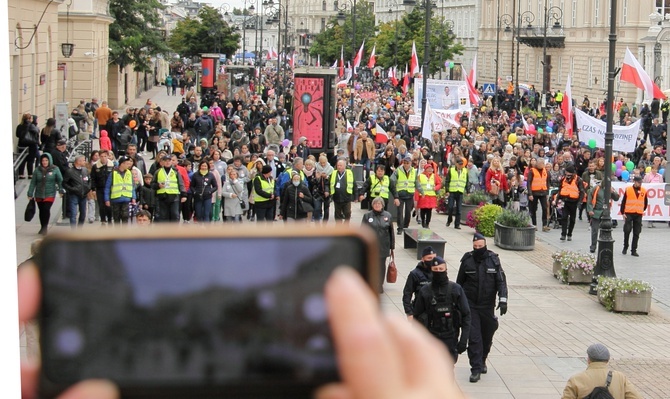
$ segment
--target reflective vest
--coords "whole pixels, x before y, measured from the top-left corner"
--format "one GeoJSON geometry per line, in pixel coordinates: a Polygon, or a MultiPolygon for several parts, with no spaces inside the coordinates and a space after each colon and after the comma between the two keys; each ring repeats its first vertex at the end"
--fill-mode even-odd
{"type": "Polygon", "coordinates": [[[132,198],[133,179],[131,170],[126,170],[124,175],[122,176],[118,170],[113,170],[112,175],[112,182],[110,194],[110,199],[112,200],[117,199],[122,197],[127,198],[132,198]]]}
{"type": "Polygon", "coordinates": [[[567,180],[563,180],[560,191],[560,196],[567,197],[571,199],[575,199],[575,200],[579,198],[579,189],[577,183],[577,177],[575,176],[570,184],[567,180]]]}
{"type": "Polygon", "coordinates": [[[450,170],[450,183],[448,189],[449,192],[453,192],[464,193],[467,179],[468,172],[463,167],[459,173],[453,166],[450,170]]]}
{"type": "Polygon", "coordinates": [[[404,168],[400,167],[397,171],[397,180],[396,187],[397,191],[404,191],[410,193],[415,193],[416,170],[414,168],[410,168],[409,174],[406,174],[404,168]]]}
{"type": "Polygon", "coordinates": [[[421,174],[419,177],[420,184],[423,190],[424,195],[427,196],[436,196],[435,187],[435,176],[436,175],[432,174],[429,179],[425,174],[421,174]]]}
{"type": "MultiPolygon", "coordinates": [[[[271,196],[274,192],[275,182],[274,180],[268,181],[264,179],[257,175],[256,179],[259,179],[262,191],[271,196]]],[[[266,198],[261,196],[254,191],[253,196],[255,203],[270,201],[270,198],[266,198]]]]}
{"type": "Polygon", "coordinates": [[[372,175],[370,178],[371,187],[370,190],[371,197],[375,198],[376,197],[380,197],[384,199],[388,199],[389,197],[390,180],[388,176],[384,176],[380,182],[376,175],[372,175]]]}
{"type": "Polygon", "coordinates": [[[536,168],[532,168],[531,170],[533,174],[533,178],[531,186],[531,192],[540,191],[548,191],[547,184],[547,172],[544,167],[541,172],[536,168]]]}
{"type": "Polygon", "coordinates": [[[563,93],[560,93],[560,92],[556,94],[555,97],[556,102],[562,102],[563,98],[563,93]]]}
{"type": "Polygon", "coordinates": [[[164,184],[164,187],[157,190],[157,194],[180,194],[178,180],[177,172],[171,168],[167,176],[164,168],[160,168],[157,174],[156,180],[160,184],[164,184]]]}
{"type": "Polygon", "coordinates": [[[633,186],[629,186],[626,190],[626,202],[624,212],[626,214],[637,214],[644,215],[644,207],[646,192],[646,190],[642,187],[639,188],[639,196],[636,195],[633,186]]]}
{"type": "Polygon", "coordinates": [[[591,203],[594,209],[597,201],[597,195],[600,189],[600,186],[596,186],[592,194],[592,198],[591,203]]]}
{"type": "MultiPolygon", "coordinates": [[[[286,168],[284,173],[287,173],[289,178],[288,180],[290,181],[292,176],[293,169],[289,167],[290,168],[286,168]]],[[[305,181],[306,179],[306,177],[302,169],[299,172],[302,180],[305,181]]]]}
{"type": "MultiPolygon", "coordinates": [[[[354,179],[353,172],[349,169],[345,170],[346,186],[346,190],[347,194],[352,195],[353,193],[354,179]]],[[[339,178],[340,173],[336,170],[331,173],[330,180],[330,195],[334,195],[336,182],[339,178]]]]}

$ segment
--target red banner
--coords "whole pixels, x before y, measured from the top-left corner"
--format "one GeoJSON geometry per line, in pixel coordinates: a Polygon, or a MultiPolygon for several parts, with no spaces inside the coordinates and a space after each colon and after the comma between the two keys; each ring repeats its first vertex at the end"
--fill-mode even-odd
{"type": "Polygon", "coordinates": [[[318,77],[296,77],[294,81],[295,86],[294,97],[294,131],[293,138],[295,145],[301,137],[306,137],[308,147],[313,148],[323,148],[324,89],[325,79],[318,77]]]}
{"type": "Polygon", "coordinates": [[[214,79],[215,75],[214,66],[214,58],[202,58],[202,79],[201,83],[203,88],[214,88],[214,79]]]}

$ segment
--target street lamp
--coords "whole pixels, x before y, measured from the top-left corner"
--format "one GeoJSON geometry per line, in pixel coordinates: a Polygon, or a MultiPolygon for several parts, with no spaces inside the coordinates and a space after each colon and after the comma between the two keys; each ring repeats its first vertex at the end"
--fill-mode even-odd
{"type": "Polygon", "coordinates": [[[337,22],[340,27],[344,26],[346,19],[345,13],[351,3],[352,25],[352,50],[351,81],[351,87],[352,85],[350,100],[350,105],[351,119],[354,119],[354,103],[355,83],[356,77],[354,71],[354,67],[353,63],[356,56],[356,0],[354,0],[350,3],[349,2],[345,3],[340,6],[337,0],[335,2],[335,8],[338,12],[337,17],[337,22]]]}
{"type": "Polygon", "coordinates": [[[501,89],[498,87],[500,63],[499,61],[500,53],[499,49],[500,47],[500,34],[501,28],[504,23],[505,27],[505,33],[511,32],[510,26],[513,22],[513,18],[511,15],[507,14],[500,15],[500,0],[498,0],[497,7],[497,12],[498,16],[497,19],[496,42],[495,74],[495,86],[496,88],[494,96],[494,107],[496,110],[499,106],[499,100],[498,91],[501,89]]]}
{"type": "Polygon", "coordinates": [[[390,0],[389,3],[390,6],[395,7],[395,11],[391,8],[389,8],[389,14],[395,13],[395,30],[394,53],[394,66],[397,66],[397,58],[399,34],[398,30],[399,26],[399,20],[400,6],[402,5],[409,14],[414,6],[414,0],[404,0],[400,3],[395,0],[390,0]]]}
{"type": "Polygon", "coordinates": [[[521,108],[520,100],[519,95],[519,80],[520,58],[520,45],[519,38],[521,33],[521,29],[522,25],[526,24],[530,27],[535,17],[530,11],[520,12],[520,3],[519,5],[519,10],[517,22],[516,37],[517,43],[516,52],[516,56],[517,62],[516,62],[515,85],[515,95],[514,99],[515,109],[520,110],[521,108]]]}
{"type": "Polygon", "coordinates": [[[243,11],[242,9],[243,15],[243,37],[242,60],[242,65],[245,65],[246,61],[245,62],[246,54],[246,41],[247,19],[247,4],[249,4],[248,10],[253,13],[255,11],[255,7],[253,4],[254,0],[244,0],[243,4],[244,4],[243,11]]]}
{"type": "Polygon", "coordinates": [[[552,30],[553,32],[562,30],[560,22],[562,18],[563,13],[559,6],[553,6],[547,9],[547,0],[545,0],[544,7],[544,17],[543,40],[543,98],[543,110],[546,110],[546,95],[549,91],[549,87],[548,74],[551,67],[547,59],[547,33],[550,20],[553,21],[552,30]]]}

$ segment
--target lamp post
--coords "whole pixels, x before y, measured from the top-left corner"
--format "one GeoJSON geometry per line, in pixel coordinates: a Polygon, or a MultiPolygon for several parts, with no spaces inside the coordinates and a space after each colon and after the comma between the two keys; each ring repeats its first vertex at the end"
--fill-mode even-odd
{"type": "Polygon", "coordinates": [[[340,26],[343,26],[346,20],[345,12],[347,11],[349,4],[353,5],[351,10],[352,18],[352,49],[351,82],[351,87],[352,85],[350,100],[350,107],[351,117],[354,118],[354,103],[355,85],[356,77],[354,71],[354,67],[353,63],[356,56],[356,0],[353,0],[352,3],[344,3],[341,7],[337,1],[335,3],[335,8],[338,10],[337,21],[340,26]]]}
{"type": "Polygon", "coordinates": [[[520,12],[520,3],[518,9],[519,10],[518,15],[516,31],[516,37],[517,43],[516,52],[517,52],[516,56],[517,62],[516,62],[515,85],[515,93],[514,102],[516,110],[521,110],[521,107],[519,95],[519,79],[520,57],[520,45],[519,38],[521,33],[521,29],[522,25],[527,24],[530,26],[534,20],[534,15],[530,11],[520,12]]]}
{"type": "Polygon", "coordinates": [[[500,0],[498,0],[497,5],[497,19],[496,42],[496,47],[495,70],[495,86],[496,88],[494,96],[494,107],[496,110],[499,106],[499,101],[498,90],[500,89],[498,86],[499,68],[500,64],[499,60],[500,52],[500,34],[501,28],[503,21],[508,27],[512,21],[512,17],[508,14],[500,15],[500,0]]]}
{"type": "MultiPolygon", "coordinates": [[[[267,24],[271,25],[272,24],[277,23],[278,28],[277,41],[277,50],[279,51],[281,48],[281,22],[282,10],[284,10],[284,19],[288,18],[287,17],[286,8],[282,5],[280,0],[276,3],[272,0],[267,0],[266,6],[268,11],[271,10],[275,12],[273,18],[268,20],[267,24]]],[[[277,98],[279,97],[280,77],[281,65],[280,58],[278,55],[277,60],[277,70],[276,81],[275,86],[277,94],[277,98]]]]}
{"type": "Polygon", "coordinates": [[[248,10],[252,12],[256,9],[252,2],[255,0],[244,0],[244,7],[242,11],[243,13],[243,39],[242,58],[242,62],[243,66],[246,62],[245,60],[246,58],[246,40],[247,18],[247,4],[249,4],[248,10]]]}
{"type": "MultiPolygon", "coordinates": [[[[440,68],[439,79],[442,80],[442,70],[444,66],[444,49],[443,47],[445,43],[446,38],[441,38],[440,45],[440,68]]],[[[453,20],[443,19],[443,23],[447,29],[447,34],[449,39],[454,37],[453,26],[454,28],[455,24],[453,20]]],[[[450,68],[450,72],[449,79],[453,79],[453,69],[450,68]]]]}
{"type": "Polygon", "coordinates": [[[548,73],[551,67],[547,61],[547,32],[550,19],[553,21],[552,30],[561,29],[561,25],[560,23],[563,13],[560,7],[554,6],[547,8],[547,0],[544,1],[544,16],[543,39],[543,95],[542,105],[543,113],[546,109],[546,95],[549,91],[548,73]]]}
{"type": "Polygon", "coordinates": [[[604,194],[603,205],[603,210],[600,223],[600,229],[598,243],[598,253],[596,266],[594,270],[594,275],[589,292],[594,295],[597,294],[597,280],[598,276],[603,275],[609,277],[615,277],[613,249],[614,240],[612,237],[612,223],[610,207],[611,191],[611,171],[613,147],[613,120],[614,116],[612,111],[614,102],[615,78],[619,71],[616,67],[616,42],[617,38],[616,29],[616,20],[617,0],[611,0],[609,46],[608,86],[606,108],[608,110],[606,122],[605,145],[605,171],[601,185],[604,194]]]}

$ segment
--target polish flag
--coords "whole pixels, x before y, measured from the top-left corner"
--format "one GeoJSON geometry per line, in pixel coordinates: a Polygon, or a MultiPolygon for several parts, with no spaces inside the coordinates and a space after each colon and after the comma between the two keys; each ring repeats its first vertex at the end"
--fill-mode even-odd
{"type": "Polygon", "coordinates": [[[406,65],[405,74],[404,74],[402,86],[403,94],[407,94],[408,89],[409,85],[410,75],[407,68],[407,63],[406,65]]]}
{"type": "Polygon", "coordinates": [[[413,76],[419,73],[419,62],[416,50],[415,42],[413,41],[411,57],[410,64],[410,74],[413,76]]]}
{"type": "Polygon", "coordinates": [[[634,84],[639,89],[645,91],[646,97],[650,98],[665,99],[666,97],[657,85],[652,80],[629,49],[627,48],[623,64],[621,69],[620,80],[634,84]]]}
{"type": "Polygon", "coordinates": [[[338,76],[341,78],[343,78],[345,74],[344,69],[343,47],[343,45],[342,44],[341,51],[341,57],[339,61],[339,71],[338,76]]]}
{"type": "Polygon", "coordinates": [[[572,107],[571,86],[571,78],[569,74],[568,75],[563,100],[561,106],[562,115],[563,115],[565,119],[566,135],[571,138],[573,134],[573,111],[572,107]]]}
{"type": "Polygon", "coordinates": [[[374,68],[376,61],[376,43],[373,47],[368,64],[368,68],[372,69],[373,68],[374,68]]]}
{"type": "Polygon", "coordinates": [[[353,132],[354,129],[349,120],[347,118],[347,132],[353,132]]]}
{"type": "Polygon", "coordinates": [[[270,50],[269,56],[270,58],[268,59],[276,59],[278,58],[278,54],[276,50],[272,47],[270,50]]]}
{"type": "Polygon", "coordinates": [[[393,67],[389,69],[389,77],[391,80],[393,84],[393,86],[396,86],[396,88],[398,84],[397,73],[397,67],[393,67]]]}
{"type": "Polygon", "coordinates": [[[335,60],[334,64],[329,68],[331,69],[336,69],[338,66],[338,60],[335,60]]]}
{"type": "Polygon", "coordinates": [[[472,68],[469,73],[466,77],[466,81],[468,89],[471,105],[478,105],[481,100],[478,92],[475,86],[477,77],[477,73],[476,68],[477,62],[476,53],[473,60],[472,68]]]}
{"type": "Polygon", "coordinates": [[[422,126],[422,138],[431,139],[432,135],[433,113],[429,103],[427,100],[424,118],[422,126]]]}
{"type": "Polygon", "coordinates": [[[316,67],[321,67],[320,60],[320,55],[317,55],[317,58],[316,67]]]}
{"type": "Polygon", "coordinates": [[[375,131],[376,132],[375,137],[375,143],[380,144],[385,144],[388,142],[389,138],[387,132],[378,124],[376,124],[375,131]]]}
{"type": "Polygon", "coordinates": [[[295,66],[295,53],[292,53],[289,59],[288,60],[289,66],[293,69],[295,66]]]}
{"type": "Polygon", "coordinates": [[[360,65],[363,55],[365,41],[364,40],[353,61],[354,67],[354,68],[358,68],[360,65]]]}

